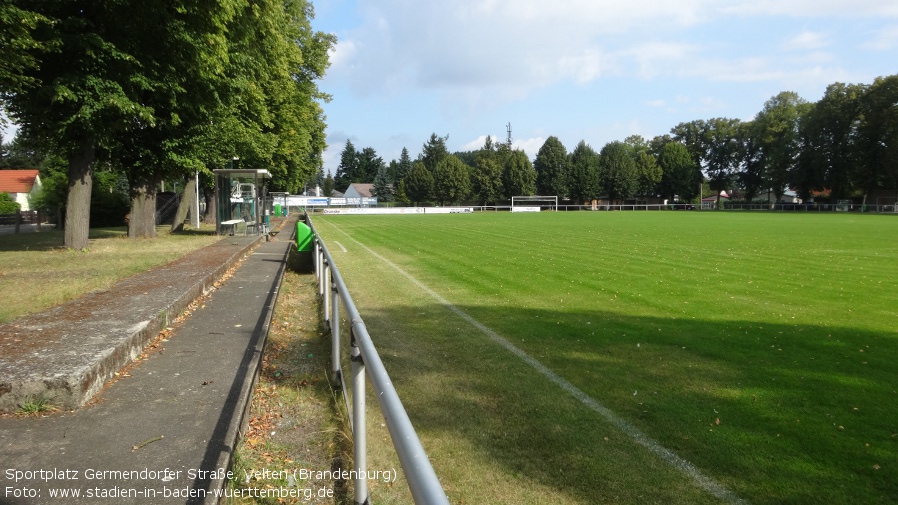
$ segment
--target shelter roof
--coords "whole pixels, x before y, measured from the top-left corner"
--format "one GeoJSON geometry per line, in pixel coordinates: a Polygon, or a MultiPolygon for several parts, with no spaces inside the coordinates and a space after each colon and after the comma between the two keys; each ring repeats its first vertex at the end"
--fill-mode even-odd
{"type": "Polygon", "coordinates": [[[271,176],[267,169],[216,169],[212,171],[217,175],[222,175],[231,178],[240,178],[257,177],[265,179],[266,178],[270,179],[271,176]]]}

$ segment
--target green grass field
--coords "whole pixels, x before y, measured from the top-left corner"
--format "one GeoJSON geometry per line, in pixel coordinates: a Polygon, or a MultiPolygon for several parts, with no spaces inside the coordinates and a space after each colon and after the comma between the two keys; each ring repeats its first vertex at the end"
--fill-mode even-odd
{"type": "MultiPolygon", "coordinates": [[[[399,216],[315,216],[314,223],[333,254],[453,503],[718,503],[688,475],[634,441],[632,437],[494,341],[398,271],[402,270],[451,304],[500,335],[609,410],[743,500],[752,503],[895,503],[898,493],[898,218],[874,215],[686,212],[626,212],[399,216]]],[[[370,465],[393,465],[378,411],[368,421],[374,432],[370,465]]],[[[375,486],[371,494],[380,503],[409,501],[401,486],[375,486]]]]}

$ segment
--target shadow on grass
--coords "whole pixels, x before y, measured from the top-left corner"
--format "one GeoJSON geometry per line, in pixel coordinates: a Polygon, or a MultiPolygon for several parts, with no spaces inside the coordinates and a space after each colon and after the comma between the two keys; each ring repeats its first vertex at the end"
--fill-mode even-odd
{"type": "MultiPolygon", "coordinates": [[[[891,503],[898,494],[898,400],[894,379],[898,370],[898,338],[849,328],[797,326],[750,321],[729,322],[629,317],[598,310],[580,313],[464,306],[459,308],[488,326],[622,418],[751,503],[891,503]]],[[[652,456],[600,416],[477,329],[435,304],[363,313],[364,318],[397,389],[447,489],[462,488],[457,469],[484,455],[502,474],[521,481],[521,485],[549,487],[587,503],[690,503],[711,498],[659,458],[652,456]],[[442,448],[446,439],[456,439],[474,448],[477,455],[454,455],[442,448]]]]}
{"type": "Polygon", "coordinates": [[[63,248],[64,238],[64,232],[49,228],[45,231],[14,234],[6,234],[0,235],[0,252],[5,251],[25,251],[29,250],[44,251],[63,248]]]}

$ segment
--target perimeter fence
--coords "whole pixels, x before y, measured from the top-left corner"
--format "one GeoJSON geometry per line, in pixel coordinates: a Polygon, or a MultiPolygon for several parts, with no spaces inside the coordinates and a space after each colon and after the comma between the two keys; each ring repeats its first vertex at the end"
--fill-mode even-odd
{"type": "MultiPolygon", "coordinates": [[[[725,202],[719,210],[714,202],[710,206],[705,201],[701,207],[691,203],[659,204],[608,204],[586,205],[557,204],[557,208],[549,204],[535,205],[528,203],[527,208],[542,211],[575,212],[628,211],[674,211],[691,210],[714,211],[801,212],[898,213],[898,204],[876,204],[842,203],[834,204],[812,203],[808,204],[794,203],[735,203],[725,202]]],[[[413,214],[412,209],[441,209],[436,205],[430,206],[406,207],[379,205],[365,207],[289,207],[290,212],[327,212],[334,209],[407,209],[406,214],[413,214]]],[[[462,204],[451,208],[465,209],[469,212],[517,212],[520,207],[508,205],[466,205],[462,204]]],[[[404,212],[393,212],[398,214],[404,212]]]]}

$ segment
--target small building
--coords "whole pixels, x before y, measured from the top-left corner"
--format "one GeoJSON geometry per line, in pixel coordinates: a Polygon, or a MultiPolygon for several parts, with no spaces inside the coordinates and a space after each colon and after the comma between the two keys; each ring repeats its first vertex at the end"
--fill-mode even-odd
{"type": "Polygon", "coordinates": [[[803,202],[793,190],[785,190],[782,195],[781,198],[777,201],[775,192],[770,191],[759,194],[755,196],[753,201],[759,203],[767,203],[768,201],[774,203],[780,203],[799,204],[803,202]]]}
{"type": "Polygon", "coordinates": [[[38,169],[25,169],[23,170],[0,170],[0,193],[5,192],[9,193],[16,202],[20,204],[20,210],[24,211],[28,211],[32,210],[32,202],[42,190],[42,186],[39,175],[38,169]]]}
{"type": "Polygon", "coordinates": [[[344,197],[349,198],[360,198],[367,197],[369,198],[373,196],[372,192],[375,184],[369,183],[352,183],[347,189],[344,194],[344,197]]]}
{"type": "Polygon", "coordinates": [[[706,197],[702,198],[701,203],[701,209],[716,209],[717,205],[718,197],[719,197],[721,203],[729,202],[730,197],[726,191],[722,191],[717,195],[713,195],[706,197]]]}
{"type": "MultiPolygon", "coordinates": [[[[377,197],[372,194],[375,185],[371,183],[352,183],[345,191],[341,204],[349,206],[364,207],[376,206],[378,202],[377,197]]],[[[331,201],[335,200],[332,197],[331,201]]]]}

